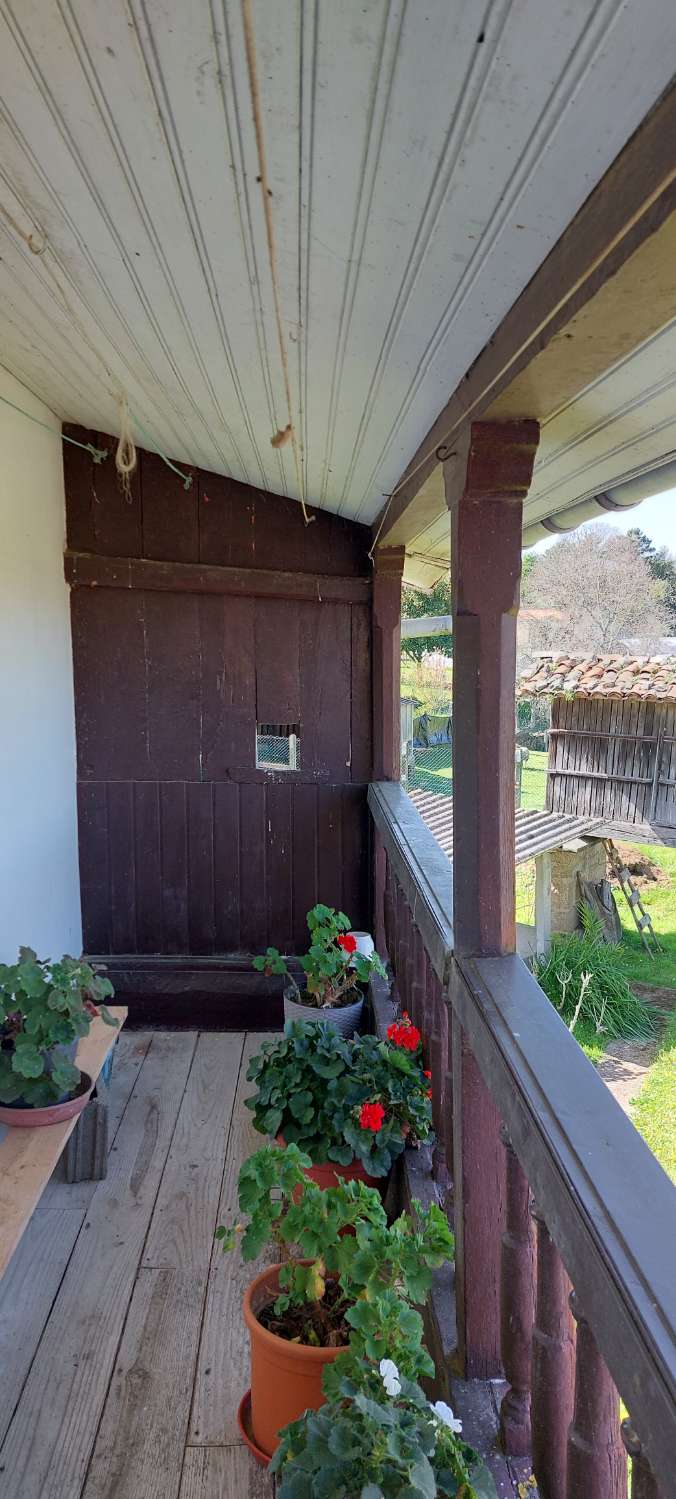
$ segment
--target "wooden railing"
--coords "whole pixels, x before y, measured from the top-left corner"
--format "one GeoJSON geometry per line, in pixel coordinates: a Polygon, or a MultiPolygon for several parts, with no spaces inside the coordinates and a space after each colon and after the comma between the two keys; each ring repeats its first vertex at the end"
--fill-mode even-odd
{"type": "MultiPolygon", "coordinates": [[[[542,1499],[626,1499],[630,1455],[632,1499],[667,1499],[676,1492],[676,1344],[674,1326],[676,1243],[676,1191],[518,957],[454,958],[450,864],[400,786],[382,782],[370,788],[369,800],[374,825],[376,930],[387,949],[400,1002],[428,1037],[437,1148],[433,1167],[441,1185],[448,1187],[459,1168],[460,1133],[453,1093],[452,1030],[467,1043],[502,1121],[504,1175],[498,1209],[486,1221],[486,1231],[501,1241],[499,1289],[501,1363],[508,1388],[501,1406],[501,1438],[506,1451],[515,1456],[530,1454],[542,1499]],[[620,1396],[631,1416],[620,1423],[620,1396]]],[[[465,1238],[455,1277],[470,1279],[486,1247],[465,1238]]],[[[477,1178],[472,1189],[479,1194],[489,1189],[477,1178]]]]}

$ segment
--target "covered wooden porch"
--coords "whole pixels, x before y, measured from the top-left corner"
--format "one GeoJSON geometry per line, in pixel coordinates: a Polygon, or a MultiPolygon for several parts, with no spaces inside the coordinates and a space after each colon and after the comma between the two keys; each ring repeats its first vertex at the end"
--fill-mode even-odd
{"type": "Polygon", "coordinates": [[[255,1143],[244,1108],[246,1056],[281,1018],[280,990],[251,967],[268,942],[297,955],[315,899],[343,907],[389,957],[392,993],[373,992],[375,1026],[393,1003],[420,1018],[433,1082],[436,1151],[408,1156],[402,1194],[443,1203],[456,1231],[456,1262],[437,1278],[427,1312],[438,1381],[493,1464],[501,1496],[538,1487],[543,1499],[626,1499],[630,1458],[632,1499],[670,1499],[676,1468],[675,1206],[673,1189],[515,953],[513,768],[516,630],[522,546],[666,488],[674,473],[676,173],[672,6],[575,3],[537,31],[527,6],[427,6],[424,27],[404,5],[363,5],[353,27],[341,8],[227,2],[219,30],[209,6],[75,7],[26,5],[21,25],[5,6],[8,175],[0,318],[10,372],[2,374],[8,621],[7,703],[16,709],[4,779],[3,941],[102,958],[130,1015],[115,1069],[109,1176],[97,1185],[50,1184],[0,1287],[0,1495],[17,1499],[267,1499],[271,1487],[240,1446],[234,1413],[248,1379],[239,1268],[214,1249],[214,1226],[234,1207],[238,1166],[255,1143]],[[453,582],[453,868],[399,786],[401,579],[429,585],[451,567],[453,582]],[[114,467],[121,429],[135,440],[135,465],[114,467]],[[424,100],[422,137],[410,125],[424,100]]]}

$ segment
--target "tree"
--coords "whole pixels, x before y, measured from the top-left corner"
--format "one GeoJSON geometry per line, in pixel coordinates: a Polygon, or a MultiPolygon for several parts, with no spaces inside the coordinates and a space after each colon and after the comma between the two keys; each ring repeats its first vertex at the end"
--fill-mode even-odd
{"type": "MultiPolygon", "coordinates": [[[[406,584],[402,588],[402,618],[417,618],[450,614],[452,609],[450,579],[442,578],[431,591],[427,592],[406,584]]],[[[430,652],[441,650],[445,655],[452,656],[452,637],[423,636],[411,639],[401,639],[402,655],[419,662],[430,652]]]]}
{"type": "Polygon", "coordinates": [[[524,586],[522,602],[530,606],[558,610],[561,617],[536,622],[531,633],[531,649],[590,653],[622,650],[622,639],[639,636],[649,644],[667,632],[669,616],[661,595],[661,583],[656,580],[636,538],[597,522],[581,528],[559,541],[546,552],[536,556],[524,586]]]}
{"type": "Polygon", "coordinates": [[[636,541],[642,556],[647,563],[652,577],[659,586],[661,600],[668,614],[670,632],[676,634],[676,560],[665,546],[657,549],[646,534],[638,528],[633,528],[627,534],[636,541]]]}

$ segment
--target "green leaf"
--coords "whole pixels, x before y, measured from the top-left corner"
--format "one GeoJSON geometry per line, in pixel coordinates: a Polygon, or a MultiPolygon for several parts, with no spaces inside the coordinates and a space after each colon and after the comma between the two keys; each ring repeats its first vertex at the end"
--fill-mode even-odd
{"type": "Polygon", "coordinates": [[[44,1073],[44,1060],[43,1055],[35,1045],[19,1037],[16,1042],[12,1060],[12,1069],[24,1078],[38,1078],[44,1073]]]}
{"type": "Polygon", "coordinates": [[[348,1421],[338,1419],[333,1423],[329,1439],[329,1451],[340,1458],[349,1452],[352,1441],[352,1427],[348,1421]]]}

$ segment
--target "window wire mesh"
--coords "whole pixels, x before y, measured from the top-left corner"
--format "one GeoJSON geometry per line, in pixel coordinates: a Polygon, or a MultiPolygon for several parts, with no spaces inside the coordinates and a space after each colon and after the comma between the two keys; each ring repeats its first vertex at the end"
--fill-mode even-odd
{"type": "Polygon", "coordinates": [[[294,770],[300,768],[300,729],[298,724],[277,725],[273,724],[259,724],[256,731],[256,767],[261,768],[268,768],[294,770]]]}

